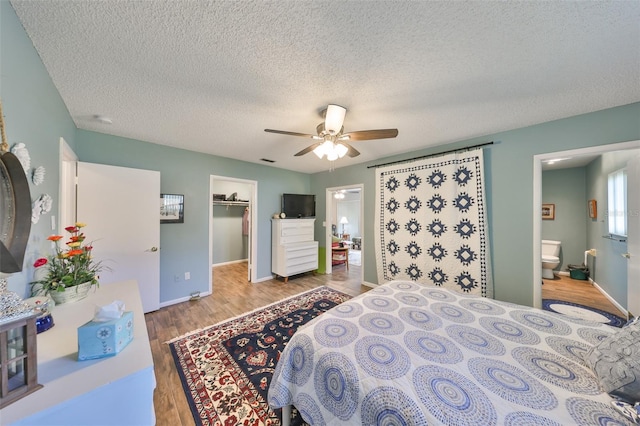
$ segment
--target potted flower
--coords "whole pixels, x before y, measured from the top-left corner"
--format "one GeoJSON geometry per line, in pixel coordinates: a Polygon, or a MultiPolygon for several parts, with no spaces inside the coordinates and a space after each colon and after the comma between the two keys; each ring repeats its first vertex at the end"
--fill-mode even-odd
{"type": "Polygon", "coordinates": [[[98,273],[105,269],[101,262],[92,258],[91,253],[93,247],[89,244],[84,244],[86,237],[81,230],[86,224],[78,222],[73,226],[64,228],[71,235],[66,243],[66,248],[61,248],[60,241],[64,237],[60,235],[49,236],[48,240],[55,243],[55,254],[47,259],[43,258],[37,260],[34,265],[36,269],[34,276],[36,280],[31,283],[31,295],[34,296],[43,294],[48,295],[58,304],[84,299],[92,286],[98,284],[98,273]],[[43,273],[42,268],[46,268],[43,273]]]}

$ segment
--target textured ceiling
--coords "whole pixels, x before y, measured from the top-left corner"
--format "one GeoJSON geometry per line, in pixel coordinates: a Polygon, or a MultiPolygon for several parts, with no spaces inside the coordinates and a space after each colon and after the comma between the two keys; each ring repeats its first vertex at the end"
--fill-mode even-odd
{"type": "Polygon", "coordinates": [[[292,155],[313,142],[309,139],[264,133],[265,127],[311,134],[321,119],[318,112],[330,102],[346,106],[345,131],[398,127],[398,138],[352,143],[363,155],[336,161],[335,168],[392,155],[640,101],[640,1],[451,2],[343,1],[135,1],[11,0],[13,6],[40,55],[78,128],[263,164],[261,157],[277,161],[272,166],[305,172],[327,171],[329,163],[310,154],[297,158],[292,155]],[[96,113],[113,119],[110,125],[94,120],[96,113]]]}

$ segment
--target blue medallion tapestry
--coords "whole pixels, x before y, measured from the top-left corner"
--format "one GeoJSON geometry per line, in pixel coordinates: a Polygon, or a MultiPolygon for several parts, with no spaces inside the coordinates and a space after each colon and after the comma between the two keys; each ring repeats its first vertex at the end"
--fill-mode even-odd
{"type": "Polygon", "coordinates": [[[443,287],[458,291],[489,297],[493,297],[493,288],[490,270],[489,247],[484,189],[483,162],[483,151],[479,149],[473,151],[453,154],[412,162],[376,168],[376,258],[379,283],[400,279],[407,279],[443,287]]]}

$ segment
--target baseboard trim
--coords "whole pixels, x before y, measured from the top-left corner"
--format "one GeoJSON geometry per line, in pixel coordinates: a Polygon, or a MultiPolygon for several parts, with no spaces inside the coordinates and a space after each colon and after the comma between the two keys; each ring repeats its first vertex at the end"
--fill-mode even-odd
{"type": "Polygon", "coordinates": [[[601,287],[596,283],[593,279],[589,278],[589,282],[618,309],[623,313],[625,314],[627,319],[629,318],[629,312],[623,307],[612,297],[601,287]]]}
{"type": "MultiPolygon", "coordinates": [[[[159,307],[162,308],[170,306],[176,304],[188,301],[191,299],[191,296],[186,296],[184,297],[167,301],[163,302],[160,303],[159,307]]],[[[200,297],[211,295],[211,292],[207,291],[208,292],[202,292],[200,293],[200,297]]]]}
{"type": "Polygon", "coordinates": [[[237,260],[224,262],[213,264],[212,263],[212,267],[215,267],[227,265],[239,263],[247,263],[248,261],[248,259],[239,259],[241,260],[237,260]]]}

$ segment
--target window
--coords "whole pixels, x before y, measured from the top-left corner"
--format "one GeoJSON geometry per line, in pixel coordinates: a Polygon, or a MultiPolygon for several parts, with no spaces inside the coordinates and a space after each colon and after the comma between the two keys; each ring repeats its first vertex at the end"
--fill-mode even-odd
{"type": "Polygon", "coordinates": [[[623,236],[627,236],[627,218],[626,214],[627,206],[626,192],[627,186],[627,176],[626,169],[621,169],[608,175],[608,226],[609,234],[614,235],[623,236]]]}

